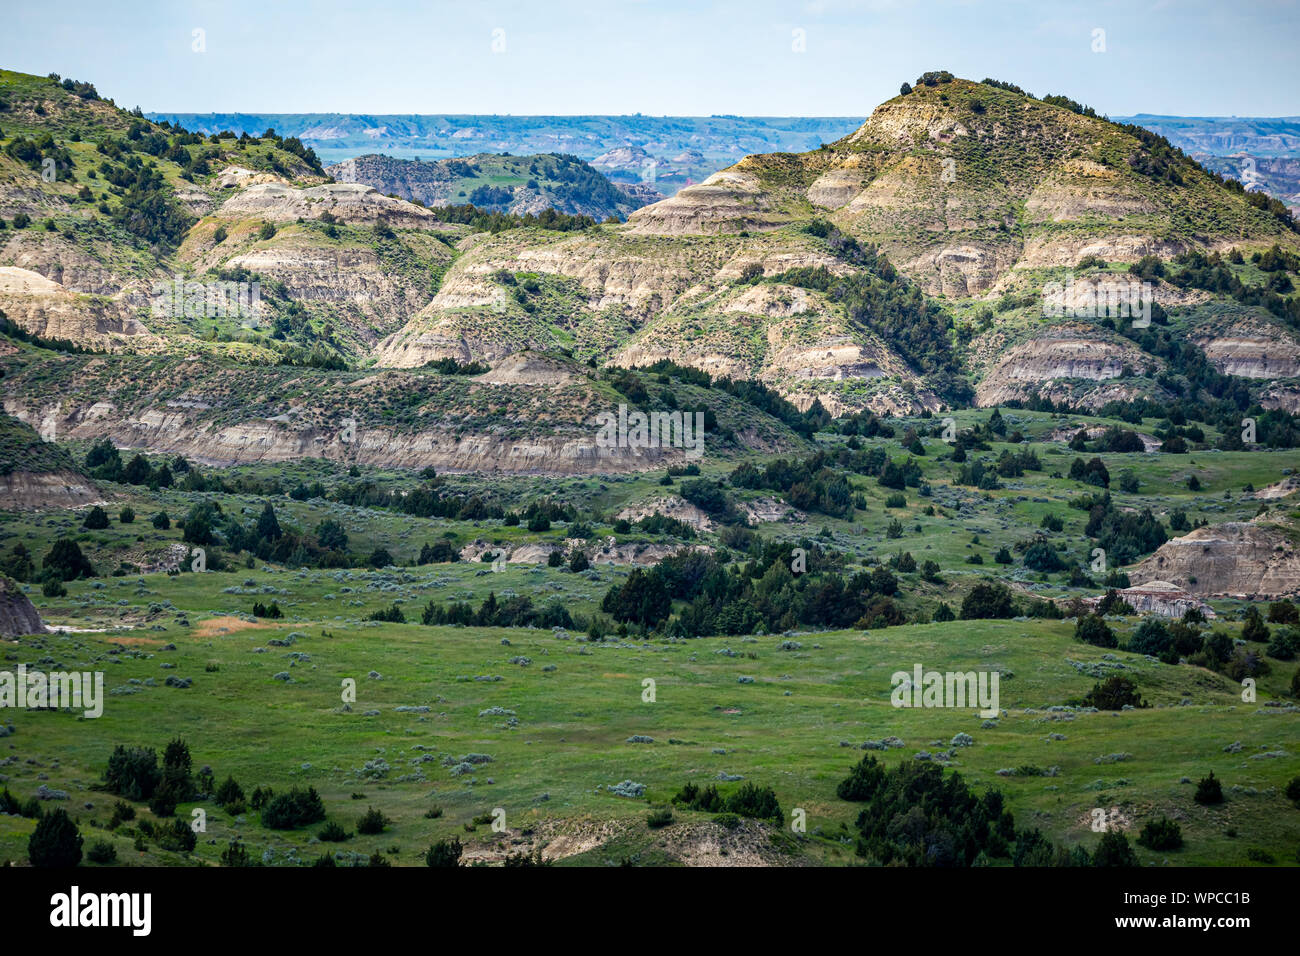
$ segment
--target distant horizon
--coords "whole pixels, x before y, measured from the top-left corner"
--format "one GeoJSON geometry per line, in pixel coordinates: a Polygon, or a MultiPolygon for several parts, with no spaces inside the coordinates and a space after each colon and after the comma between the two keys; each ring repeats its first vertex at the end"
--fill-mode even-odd
{"type": "MultiPolygon", "coordinates": [[[[442,111],[428,112],[314,111],[231,109],[197,111],[193,110],[150,110],[141,108],[146,117],[189,116],[341,116],[366,117],[505,117],[526,119],[571,119],[584,117],[628,119],[637,117],[656,119],[724,119],[731,118],[769,120],[796,119],[821,120],[846,120],[860,117],[864,122],[871,113],[819,114],[756,114],[719,113],[703,114],[676,113],[670,114],[626,113],[491,113],[476,112],[462,113],[442,111]]],[[[1179,114],[1138,112],[1129,114],[1104,114],[1112,120],[1125,120],[1139,117],[1157,119],[1194,119],[1206,121],[1229,120],[1293,120],[1300,123],[1300,114],[1290,115],[1250,114],[1213,115],[1179,114]]]]}
{"type": "Polygon", "coordinates": [[[422,0],[381,0],[361,9],[351,0],[286,1],[281,3],[142,0],[127,10],[86,0],[65,0],[56,22],[38,5],[11,5],[0,41],[0,62],[39,76],[52,72],[91,82],[117,102],[159,113],[373,114],[378,103],[386,115],[862,117],[925,71],[944,69],[973,80],[992,77],[1040,94],[1064,94],[1110,116],[1279,117],[1300,114],[1295,49],[1300,23],[1298,0],[1261,0],[1232,10],[1210,0],[1155,0],[1143,4],[1062,0],[1047,6],[1024,0],[724,0],[704,6],[681,0],[553,0],[545,5],[509,0],[471,4],[422,0]],[[229,102],[259,105],[231,110],[229,102]]]}

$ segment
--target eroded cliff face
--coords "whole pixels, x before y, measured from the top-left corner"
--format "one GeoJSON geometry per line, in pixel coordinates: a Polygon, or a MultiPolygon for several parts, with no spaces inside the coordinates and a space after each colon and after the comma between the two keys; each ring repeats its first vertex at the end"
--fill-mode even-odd
{"type": "Polygon", "coordinates": [[[104,351],[147,351],[159,349],[163,344],[135,314],[124,294],[112,297],[74,293],[59,283],[33,271],[11,266],[0,266],[0,310],[26,331],[46,339],[65,339],[78,345],[104,351]]]}
{"type": "Polygon", "coordinates": [[[391,198],[380,193],[372,187],[354,183],[338,183],[300,188],[281,182],[260,182],[246,187],[224,201],[214,214],[225,219],[257,218],[272,222],[294,221],[298,219],[319,219],[322,213],[328,212],[339,221],[355,225],[372,225],[380,218],[394,228],[440,228],[444,226],[432,211],[403,200],[391,198]]]}
{"type": "Polygon", "coordinates": [[[105,500],[104,496],[96,486],[84,476],[72,471],[35,472],[24,470],[15,470],[0,476],[0,507],[7,509],[24,510],[38,510],[50,508],[74,508],[105,500]]]}
{"type": "MultiPolygon", "coordinates": [[[[6,378],[5,411],[24,422],[55,429],[61,440],[107,437],[121,448],[177,455],[212,464],[289,461],[310,456],[349,463],[418,469],[430,465],[441,471],[529,474],[631,473],[686,462],[700,447],[637,447],[637,443],[612,441],[602,429],[602,413],[617,414],[620,398],[578,363],[529,353],[515,356],[483,375],[470,376],[389,370],[359,376],[283,367],[239,367],[198,357],[183,362],[139,357],[110,362],[102,357],[68,359],[55,368],[26,368],[6,378]]],[[[752,409],[729,396],[710,396],[710,403],[742,443],[759,450],[788,450],[799,444],[794,435],[771,421],[751,422],[752,409]]]]}
{"type": "Polygon", "coordinates": [[[33,634],[44,634],[46,629],[32,603],[15,582],[4,575],[0,575],[0,636],[10,638],[33,634]]]}
{"type": "Polygon", "coordinates": [[[1223,332],[1195,337],[1193,341],[1202,348],[1211,364],[1221,373],[1255,379],[1276,379],[1300,376],[1300,345],[1288,332],[1260,324],[1230,327],[1223,332]]]}
{"type": "Polygon", "coordinates": [[[1167,542],[1130,572],[1128,577],[1137,585],[1159,580],[1170,582],[1197,596],[1207,598],[1245,597],[1258,600],[1300,595],[1300,552],[1296,548],[1296,530],[1262,516],[1250,522],[1229,522],[1197,529],[1186,535],[1167,542]]]}
{"type": "MultiPolygon", "coordinates": [[[[1060,380],[1079,379],[1097,382],[1119,379],[1130,368],[1130,375],[1148,366],[1160,367],[1157,360],[1122,340],[1113,341],[1100,338],[1093,329],[1080,325],[1062,325],[1051,327],[1029,341],[1013,348],[985,375],[976,390],[977,403],[981,406],[989,406],[1024,397],[1041,386],[1060,380]]],[[[1097,398],[1088,403],[1095,405],[1097,398]]]]}

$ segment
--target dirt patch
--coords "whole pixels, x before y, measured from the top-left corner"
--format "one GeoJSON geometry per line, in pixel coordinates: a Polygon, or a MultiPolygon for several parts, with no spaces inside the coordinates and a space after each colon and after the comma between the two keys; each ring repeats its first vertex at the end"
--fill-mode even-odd
{"type": "Polygon", "coordinates": [[[248,621],[232,616],[225,616],[208,619],[202,622],[194,629],[193,636],[197,638],[208,638],[228,635],[245,630],[257,630],[278,629],[279,625],[248,621]]]}

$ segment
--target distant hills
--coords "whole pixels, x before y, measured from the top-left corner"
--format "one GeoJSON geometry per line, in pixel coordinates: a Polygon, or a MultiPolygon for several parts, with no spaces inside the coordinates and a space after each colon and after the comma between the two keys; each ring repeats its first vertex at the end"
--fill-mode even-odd
{"type": "MultiPolygon", "coordinates": [[[[0,70],[0,308],[8,317],[0,352],[5,412],[79,440],[102,437],[215,462],[351,455],[339,424],[354,418],[374,464],[472,468],[588,471],[582,428],[610,398],[607,370],[669,363],[737,381],[757,379],[802,409],[909,414],[978,405],[1047,402],[1094,409],[1133,403],[1212,402],[1230,412],[1300,409],[1300,232],[1281,204],[1212,175],[1150,130],[1110,122],[1064,96],[1034,98],[1007,84],[929,74],[840,137],[809,150],[754,153],[611,224],[585,213],[518,211],[517,202],[626,204],[594,164],[561,152],[410,163],[370,155],[326,172],[311,141],[280,131],[201,133],[131,115],[76,84],[0,70]],[[1130,286],[1147,283],[1150,328],[1089,303],[1092,285],[1130,286]],[[230,297],[257,291],[258,309],[248,312],[230,297]]],[[[705,124],[748,129],[740,119],[693,120],[671,140],[600,147],[603,164],[632,178],[648,155],[695,165],[716,143],[683,146],[705,124]]],[[[718,420],[735,435],[758,435],[756,423],[719,405],[718,420]]],[[[598,462],[603,470],[636,470],[631,458],[598,462]]],[[[771,448],[789,436],[769,422],[771,448]]]]}
{"type": "Polygon", "coordinates": [[[427,161],[398,159],[372,153],[328,167],[326,172],[340,182],[359,183],[376,188],[380,192],[432,206],[471,204],[481,209],[519,214],[537,214],[549,208],[571,215],[587,215],[601,222],[612,216],[623,219],[634,210],[661,197],[655,190],[628,183],[619,188],[585,161],[566,154],[511,156],[484,153],[464,158],[427,161]]]}
{"type": "Polygon", "coordinates": [[[1300,117],[1261,118],[1257,117],[1185,117],[1140,114],[1130,117],[1115,117],[1116,122],[1127,122],[1142,126],[1167,138],[1171,143],[1187,152],[1223,156],[1244,152],[1259,156],[1300,158],[1300,117]]]}
{"type": "Polygon", "coordinates": [[[567,153],[590,162],[617,182],[648,182],[666,196],[691,181],[698,181],[749,154],[808,150],[837,139],[861,125],[862,117],[766,117],[538,116],[189,113],[145,114],[156,122],[166,120],[205,134],[227,130],[256,136],[273,127],[280,136],[296,137],[313,148],[325,163],[338,163],[367,154],[379,153],[400,158],[440,159],[493,152],[518,154],[567,153]]]}

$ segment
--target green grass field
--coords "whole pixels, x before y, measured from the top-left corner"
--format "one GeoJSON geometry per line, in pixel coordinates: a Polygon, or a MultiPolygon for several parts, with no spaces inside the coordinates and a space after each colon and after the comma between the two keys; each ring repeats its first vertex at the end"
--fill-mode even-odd
{"type": "MultiPolygon", "coordinates": [[[[575,635],[523,629],[436,628],[360,622],[362,613],[388,604],[405,573],[260,571],[119,579],[101,592],[80,581],[50,623],[112,621],[114,607],[153,608],[135,628],[29,637],[5,647],[5,666],[106,671],[106,711],[95,721],[60,712],[10,711],[14,734],[4,739],[3,783],[24,800],[42,783],[64,791],[88,841],[104,837],[115,843],[121,862],[157,865],[212,863],[236,835],[255,858],[282,864],[311,860],[329,848],[417,865],[431,841],[455,835],[468,843],[467,858],[490,860],[544,842],[567,863],[665,862],[721,844],[739,862],[854,863],[849,831],[858,809],[834,792],[866,741],[896,736],[905,744],[880,756],[890,762],[953,750],[951,767],[976,786],[1002,788],[1020,826],[1036,825],[1055,842],[1096,844],[1089,826],[1094,808],[1116,810],[1135,826],[1161,812],[1180,820],[1187,845],[1175,853],[1137,852],[1144,864],[1247,865],[1249,850],[1267,850],[1278,863],[1295,864],[1300,850],[1300,813],[1280,792],[1299,771],[1295,708],[1281,698],[1291,670],[1275,667],[1253,704],[1242,703],[1238,687],[1220,675],[1076,643],[1066,622],[984,621],[798,635],[798,649],[781,650],[781,636],[594,643],[575,635]],[[178,816],[205,807],[208,827],[192,856],[132,848],[131,835],[103,831],[115,798],[95,788],[114,744],[163,746],[179,734],[219,781],[232,773],[246,789],[314,785],[333,819],[348,829],[372,805],[395,821],[385,833],[321,846],[312,827],[288,833],[264,829],[253,812],[234,819],[209,802],[181,806],[178,816]],[[788,820],[785,829],[751,823],[730,833],[702,814],[675,811],[676,823],[651,831],[644,817],[690,780],[704,786],[724,774],[774,788],[788,820]],[[919,665],[940,671],[999,670],[1003,715],[989,728],[974,710],[900,709],[889,705],[890,674],[919,665]],[[1083,696],[1096,680],[1082,671],[1109,659],[1136,680],[1150,709],[1110,714],[1048,709],[1083,696]],[[288,621],[251,623],[221,614],[244,603],[225,589],[293,592],[288,621]],[[1194,804],[1191,783],[1212,770],[1223,780],[1227,802],[1213,809],[1194,804]],[[645,785],[641,800],[614,795],[608,788],[627,779],[645,785]],[[492,757],[458,777],[448,768],[470,753],[492,757]],[[508,830],[466,824],[499,808],[508,830]],[[794,808],[806,811],[806,834],[788,829],[794,808]],[[998,771],[1028,766],[1051,776],[999,776],[998,771]],[[345,709],[341,688],[354,679],[357,701],[345,709]],[[168,675],[193,678],[189,689],[164,686],[168,675]],[[970,747],[951,748],[952,737],[964,731],[975,739],[970,747]],[[643,700],[646,679],[654,682],[654,703],[643,700]],[[291,647],[270,645],[294,634],[291,647]]],[[[0,816],[0,858],[23,859],[32,820],[0,816]]],[[[547,587],[560,573],[513,569],[489,576],[500,590],[547,587]]],[[[406,591],[470,585],[439,570],[436,584],[408,584],[406,591]]]]}

